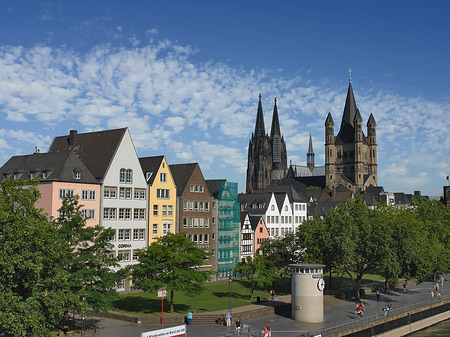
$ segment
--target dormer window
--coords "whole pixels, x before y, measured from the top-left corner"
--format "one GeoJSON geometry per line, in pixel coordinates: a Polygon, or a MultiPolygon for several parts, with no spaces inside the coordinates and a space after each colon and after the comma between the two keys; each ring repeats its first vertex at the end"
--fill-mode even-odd
{"type": "Polygon", "coordinates": [[[14,179],[16,180],[20,178],[22,174],[23,173],[17,172],[15,172],[14,175],[14,179]]]}
{"type": "Polygon", "coordinates": [[[78,180],[81,179],[81,172],[79,171],[73,171],[74,178],[78,180]]]}
{"type": "Polygon", "coordinates": [[[48,171],[43,171],[42,176],[43,179],[47,179],[50,174],[50,172],[48,171]]]}
{"type": "Polygon", "coordinates": [[[146,180],[148,181],[151,177],[153,173],[154,172],[146,172],[146,180]]]}
{"type": "Polygon", "coordinates": [[[36,179],[38,175],[38,172],[34,171],[32,171],[30,176],[32,180],[33,179],[36,179]]]}

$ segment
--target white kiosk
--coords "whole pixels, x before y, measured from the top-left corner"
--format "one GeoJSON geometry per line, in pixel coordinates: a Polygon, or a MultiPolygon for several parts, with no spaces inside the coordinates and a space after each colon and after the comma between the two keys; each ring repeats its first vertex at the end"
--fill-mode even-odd
{"type": "Polygon", "coordinates": [[[292,316],[293,320],[312,323],[318,323],[323,321],[323,292],[325,287],[325,283],[323,277],[323,268],[326,266],[319,264],[308,264],[301,263],[297,264],[290,264],[292,272],[291,292],[292,316]]]}

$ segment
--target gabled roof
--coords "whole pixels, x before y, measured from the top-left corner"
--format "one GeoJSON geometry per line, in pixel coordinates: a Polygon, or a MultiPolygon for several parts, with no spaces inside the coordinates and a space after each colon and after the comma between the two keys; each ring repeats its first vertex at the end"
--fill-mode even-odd
{"type": "Polygon", "coordinates": [[[325,122],[325,126],[331,125],[334,126],[334,121],[330,112],[329,111],[325,122]]]}
{"type": "Polygon", "coordinates": [[[191,177],[194,170],[198,165],[198,163],[187,163],[185,164],[181,164],[169,165],[173,178],[177,187],[177,195],[179,196],[183,193],[190,178],[191,177]]]}
{"type": "Polygon", "coordinates": [[[293,185],[289,184],[284,184],[282,185],[268,186],[264,191],[264,192],[280,194],[281,193],[287,194],[290,202],[305,202],[308,200],[303,196],[302,198],[296,190],[293,185]]]}
{"type": "Polygon", "coordinates": [[[40,179],[44,182],[49,181],[57,181],[98,184],[97,180],[80,159],[76,155],[73,151],[61,151],[63,152],[45,153],[37,153],[29,155],[17,156],[11,157],[0,169],[0,180],[6,178],[6,174],[19,172],[22,174],[18,179],[25,180],[31,179],[32,171],[36,174],[36,179],[40,179]],[[75,179],[74,172],[79,172],[81,175],[79,179],[75,179]],[[43,171],[48,174],[47,178],[43,180],[43,171]]]}
{"type": "MultiPolygon", "coordinates": [[[[156,173],[160,167],[162,162],[164,158],[164,156],[154,156],[152,157],[147,157],[139,158],[139,160],[144,176],[146,177],[147,172],[149,172],[156,173]]],[[[147,179],[147,184],[152,185],[155,179],[156,175],[157,174],[152,174],[148,180],[147,179]]]]}
{"type": "Polygon", "coordinates": [[[227,179],[217,179],[215,180],[205,180],[206,183],[209,191],[214,199],[219,199],[220,187],[221,184],[227,181],[225,180],[227,179]]]}
{"type": "Polygon", "coordinates": [[[78,134],[76,130],[71,130],[70,135],[60,136],[54,138],[48,152],[58,152],[70,150],[73,150],[97,179],[103,179],[117,149],[127,129],[128,128],[120,128],[122,129],[109,130],[78,134]]]}
{"type": "Polygon", "coordinates": [[[377,125],[374,117],[372,113],[371,113],[368,120],[367,125],[368,126],[375,126],[377,125]]]}
{"type": "Polygon", "coordinates": [[[259,222],[262,216],[260,215],[252,215],[250,214],[249,216],[251,227],[253,231],[254,232],[255,232],[259,222]]]}
{"type": "Polygon", "coordinates": [[[286,198],[286,193],[275,193],[274,195],[277,206],[280,212],[283,210],[283,205],[286,198]]]}

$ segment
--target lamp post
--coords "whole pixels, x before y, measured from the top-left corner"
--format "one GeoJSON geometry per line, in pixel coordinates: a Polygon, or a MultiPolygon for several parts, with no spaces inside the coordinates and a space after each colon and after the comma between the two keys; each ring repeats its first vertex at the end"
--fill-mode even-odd
{"type": "Polygon", "coordinates": [[[85,328],[86,310],[86,294],[84,294],[82,298],[83,303],[82,314],[81,334],[81,337],[85,336],[85,328]]]}
{"type": "Polygon", "coordinates": [[[229,304],[228,302],[229,306],[229,311],[231,315],[231,289],[232,279],[230,274],[229,279],[229,304]]]}

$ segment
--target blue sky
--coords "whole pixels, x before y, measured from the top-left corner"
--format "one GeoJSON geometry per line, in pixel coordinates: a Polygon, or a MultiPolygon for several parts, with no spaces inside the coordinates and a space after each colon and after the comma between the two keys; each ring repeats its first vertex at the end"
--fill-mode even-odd
{"type": "Polygon", "coordinates": [[[72,129],[84,132],[129,126],[139,156],[166,155],[170,163],[199,162],[206,179],[223,178],[239,183],[241,192],[245,187],[248,142],[254,128],[258,98],[261,92],[266,124],[270,128],[274,97],[277,97],[281,129],[287,143],[288,161],[305,165],[309,130],[312,132],[317,166],[324,163],[324,122],[329,109],[338,127],[342,116],[348,84],[348,69],[352,68],[352,83],[357,103],[364,121],[373,113],[378,125],[378,146],[379,182],[387,191],[412,193],[415,189],[429,195],[440,195],[450,172],[449,148],[450,82],[449,4],[444,1],[422,2],[406,1],[142,1],[1,1],[0,9],[0,163],[5,163],[12,155],[32,154],[36,145],[45,152],[53,137],[66,134],[72,129]]]}

